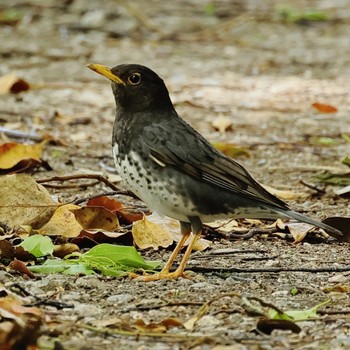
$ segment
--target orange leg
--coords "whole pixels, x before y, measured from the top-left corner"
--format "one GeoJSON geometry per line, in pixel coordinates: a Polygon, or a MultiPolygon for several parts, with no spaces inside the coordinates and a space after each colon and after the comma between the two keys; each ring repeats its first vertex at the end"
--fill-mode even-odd
{"type": "Polygon", "coordinates": [[[177,244],[175,248],[171,254],[168,260],[163,268],[160,273],[169,273],[171,267],[174,261],[190,235],[190,231],[183,234],[180,240],[177,244]]]}
{"type": "Polygon", "coordinates": [[[186,277],[184,272],[186,265],[194,246],[196,242],[200,236],[202,231],[202,227],[199,219],[195,221],[195,225],[192,224],[193,237],[190,241],[178,268],[173,272],[169,272],[172,265],[176,257],[186,241],[189,236],[190,236],[189,225],[181,222],[181,228],[183,236],[176,246],[170,257],[161,272],[153,275],[142,276],[138,277],[138,280],[147,281],[152,281],[164,279],[177,279],[180,277],[186,277]]]}

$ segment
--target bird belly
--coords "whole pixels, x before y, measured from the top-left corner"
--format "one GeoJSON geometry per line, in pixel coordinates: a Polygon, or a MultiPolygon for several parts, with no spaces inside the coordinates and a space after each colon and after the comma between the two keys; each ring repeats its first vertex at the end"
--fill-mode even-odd
{"type": "Polygon", "coordinates": [[[162,167],[151,159],[142,159],[139,154],[135,152],[131,152],[127,155],[121,156],[118,152],[118,147],[115,145],[113,149],[115,164],[126,188],[134,193],[148,205],[149,209],[183,222],[189,222],[189,217],[199,217],[202,222],[209,222],[217,219],[234,218],[260,218],[273,219],[278,217],[274,211],[264,206],[251,203],[244,197],[204,182],[183,173],[172,167],[162,167]]]}

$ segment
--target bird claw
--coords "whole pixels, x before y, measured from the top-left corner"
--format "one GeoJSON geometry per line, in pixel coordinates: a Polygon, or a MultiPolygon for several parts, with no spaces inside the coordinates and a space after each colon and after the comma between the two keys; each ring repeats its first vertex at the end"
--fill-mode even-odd
{"type": "Polygon", "coordinates": [[[192,279],[182,271],[175,271],[173,272],[161,272],[151,275],[145,275],[141,276],[134,273],[129,273],[129,277],[137,281],[147,282],[161,280],[175,280],[179,278],[192,279]]]}

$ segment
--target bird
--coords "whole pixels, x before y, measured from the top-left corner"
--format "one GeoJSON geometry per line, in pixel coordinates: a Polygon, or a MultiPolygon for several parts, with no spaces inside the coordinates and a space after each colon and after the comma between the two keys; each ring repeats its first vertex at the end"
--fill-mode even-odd
{"type": "Polygon", "coordinates": [[[294,219],[323,229],[334,237],[342,237],[342,232],[333,227],[292,210],[286,203],[269,192],[253,178],[247,170],[236,161],[217,150],[198,132],[179,116],[174,107],[167,88],[161,77],[148,67],[137,64],[122,64],[111,68],[98,64],[88,64],[87,67],[110,80],[116,106],[116,113],[112,135],[112,147],[115,166],[124,183],[125,187],[146,203],[151,210],[179,221],[182,235],[162,270],[158,273],[142,276],[142,280],[149,281],[186,277],[185,268],[193,248],[202,233],[203,224],[218,219],[234,218],[277,219],[294,219]],[[171,268],[188,239],[189,243],[176,270],[171,268]]]}

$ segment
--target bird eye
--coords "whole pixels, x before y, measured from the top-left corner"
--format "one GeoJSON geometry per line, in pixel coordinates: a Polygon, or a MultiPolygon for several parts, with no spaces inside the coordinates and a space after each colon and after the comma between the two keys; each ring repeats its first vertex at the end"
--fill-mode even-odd
{"type": "Polygon", "coordinates": [[[140,83],[141,81],[141,75],[139,73],[136,73],[132,74],[132,75],[128,77],[129,82],[133,85],[136,85],[140,83]]]}

